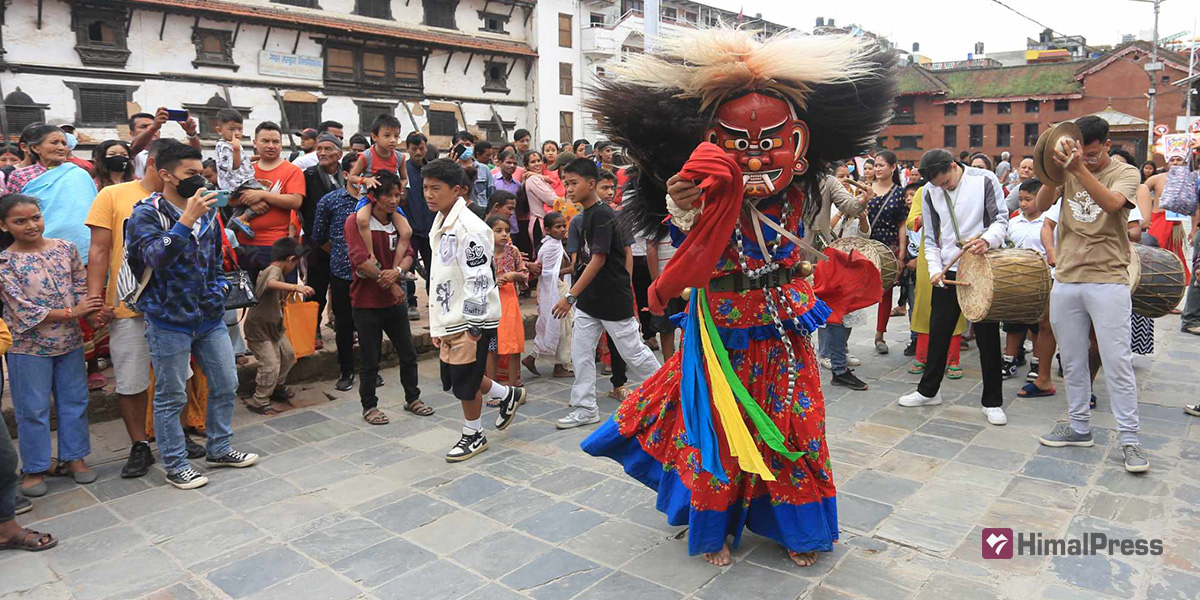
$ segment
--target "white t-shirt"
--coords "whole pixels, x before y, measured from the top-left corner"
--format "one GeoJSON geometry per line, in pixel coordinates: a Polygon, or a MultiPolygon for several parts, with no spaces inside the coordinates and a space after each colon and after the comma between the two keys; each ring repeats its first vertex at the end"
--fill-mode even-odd
{"type": "Polygon", "coordinates": [[[149,154],[148,150],[142,150],[133,158],[134,177],[139,180],[144,178],[149,154]]]}
{"type": "Polygon", "coordinates": [[[1045,256],[1046,251],[1040,237],[1040,233],[1047,217],[1046,213],[1039,214],[1037,218],[1030,220],[1022,212],[1009,220],[1007,235],[1016,248],[1033,249],[1045,256]]]}
{"type": "Polygon", "coordinates": [[[310,167],[315,166],[320,163],[316,151],[311,152],[305,153],[297,157],[292,163],[294,165],[303,171],[310,167]]]}
{"type": "Polygon", "coordinates": [[[669,236],[668,236],[661,240],[657,243],[659,270],[660,274],[664,270],[668,262],[673,256],[677,250],[675,246],[673,245],[669,236]]]}

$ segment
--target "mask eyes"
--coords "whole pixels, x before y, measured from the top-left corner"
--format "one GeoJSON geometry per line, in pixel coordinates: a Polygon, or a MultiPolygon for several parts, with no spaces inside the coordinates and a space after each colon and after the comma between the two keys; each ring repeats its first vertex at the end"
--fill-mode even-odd
{"type": "Polygon", "coordinates": [[[759,144],[760,149],[764,151],[770,150],[774,147],[774,143],[772,139],[763,139],[759,144]]]}
{"type": "Polygon", "coordinates": [[[708,142],[714,144],[718,144],[718,138],[716,132],[710,131],[708,135],[708,142]]]}
{"type": "Polygon", "coordinates": [[[738,139],[734,141],[734,148],[739,151],[745,151],[749,149],[750,145],[749,141],[745,139],[738,139]]]}

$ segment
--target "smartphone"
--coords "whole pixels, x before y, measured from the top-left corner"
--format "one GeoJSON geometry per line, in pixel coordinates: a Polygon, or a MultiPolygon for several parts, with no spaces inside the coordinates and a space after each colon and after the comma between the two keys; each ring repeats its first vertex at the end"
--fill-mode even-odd
{"type": "Polygon", "coordinates": [[[217,198],[213,206],[218,208],[222,208],[228,206],[232,192],[227,190],[216,190],[217,198]]]}
{"type": "Polygon", "coordinates": [[[189,118],[189,112],[185,109],[167,109],[168,117],[169,120],[177,122],[186,122],[189,118]]]}

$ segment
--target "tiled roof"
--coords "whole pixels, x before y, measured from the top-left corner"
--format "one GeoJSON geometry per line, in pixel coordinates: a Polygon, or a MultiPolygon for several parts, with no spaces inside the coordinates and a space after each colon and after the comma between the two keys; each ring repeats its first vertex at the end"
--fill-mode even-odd
{"type": "Polygon", "coordinates": [[[1082,93],[1082,85],[1075,77],[1078,64],[1070,62],[1058,63],[1036,64],[1008,67],[938,71],[937,77],[950,88],[943,99],[960,101],[971,100],[1004,100],[1043,99],[1059,97],[1076,97],[1082,93]]]}
{"type": "MultiPolygon", "coordinates": [[[[388,24],[328,16],[319,11],[284,7],[278,4],[268,5],[211,0],[109,0],[104,3],[133,5],[170,12],[203,15],[210,17],[264,23],[275,26],[316,30],[333,35],[358,35],[389,39],[414,44],[511,56],[536,57],[538,53],[525,43],[498,40],[434,29],[388,24]]],[[[511,0],[515,3],[533,7],[537,0],[511,0]]],[[[87,0],[94,4],[98,0],[87,0]]]]}
{"type": "Polygon", "coordinates": [[[900,94],[906,95],[944,94],[950,91],[947,85],[925,68],[911,64],[901,68],[898,75],[900,94]]]}

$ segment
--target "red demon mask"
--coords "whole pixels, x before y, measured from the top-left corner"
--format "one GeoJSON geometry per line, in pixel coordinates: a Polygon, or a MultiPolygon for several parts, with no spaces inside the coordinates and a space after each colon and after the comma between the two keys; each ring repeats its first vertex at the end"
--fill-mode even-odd
{"type": "Polygon", "coordinates": [[[713,124],[706,134],[707,141],[717,145],[737,161],[742,170],[745,196],[753,198],[763,198],[771,196],[790,185],[794,177],[806,173],[808,166],[805,157],[809,136],[806,124],[798,119],[789,102],[779,97],[753,92],[722,103],[716,112],[713,124]]]}

